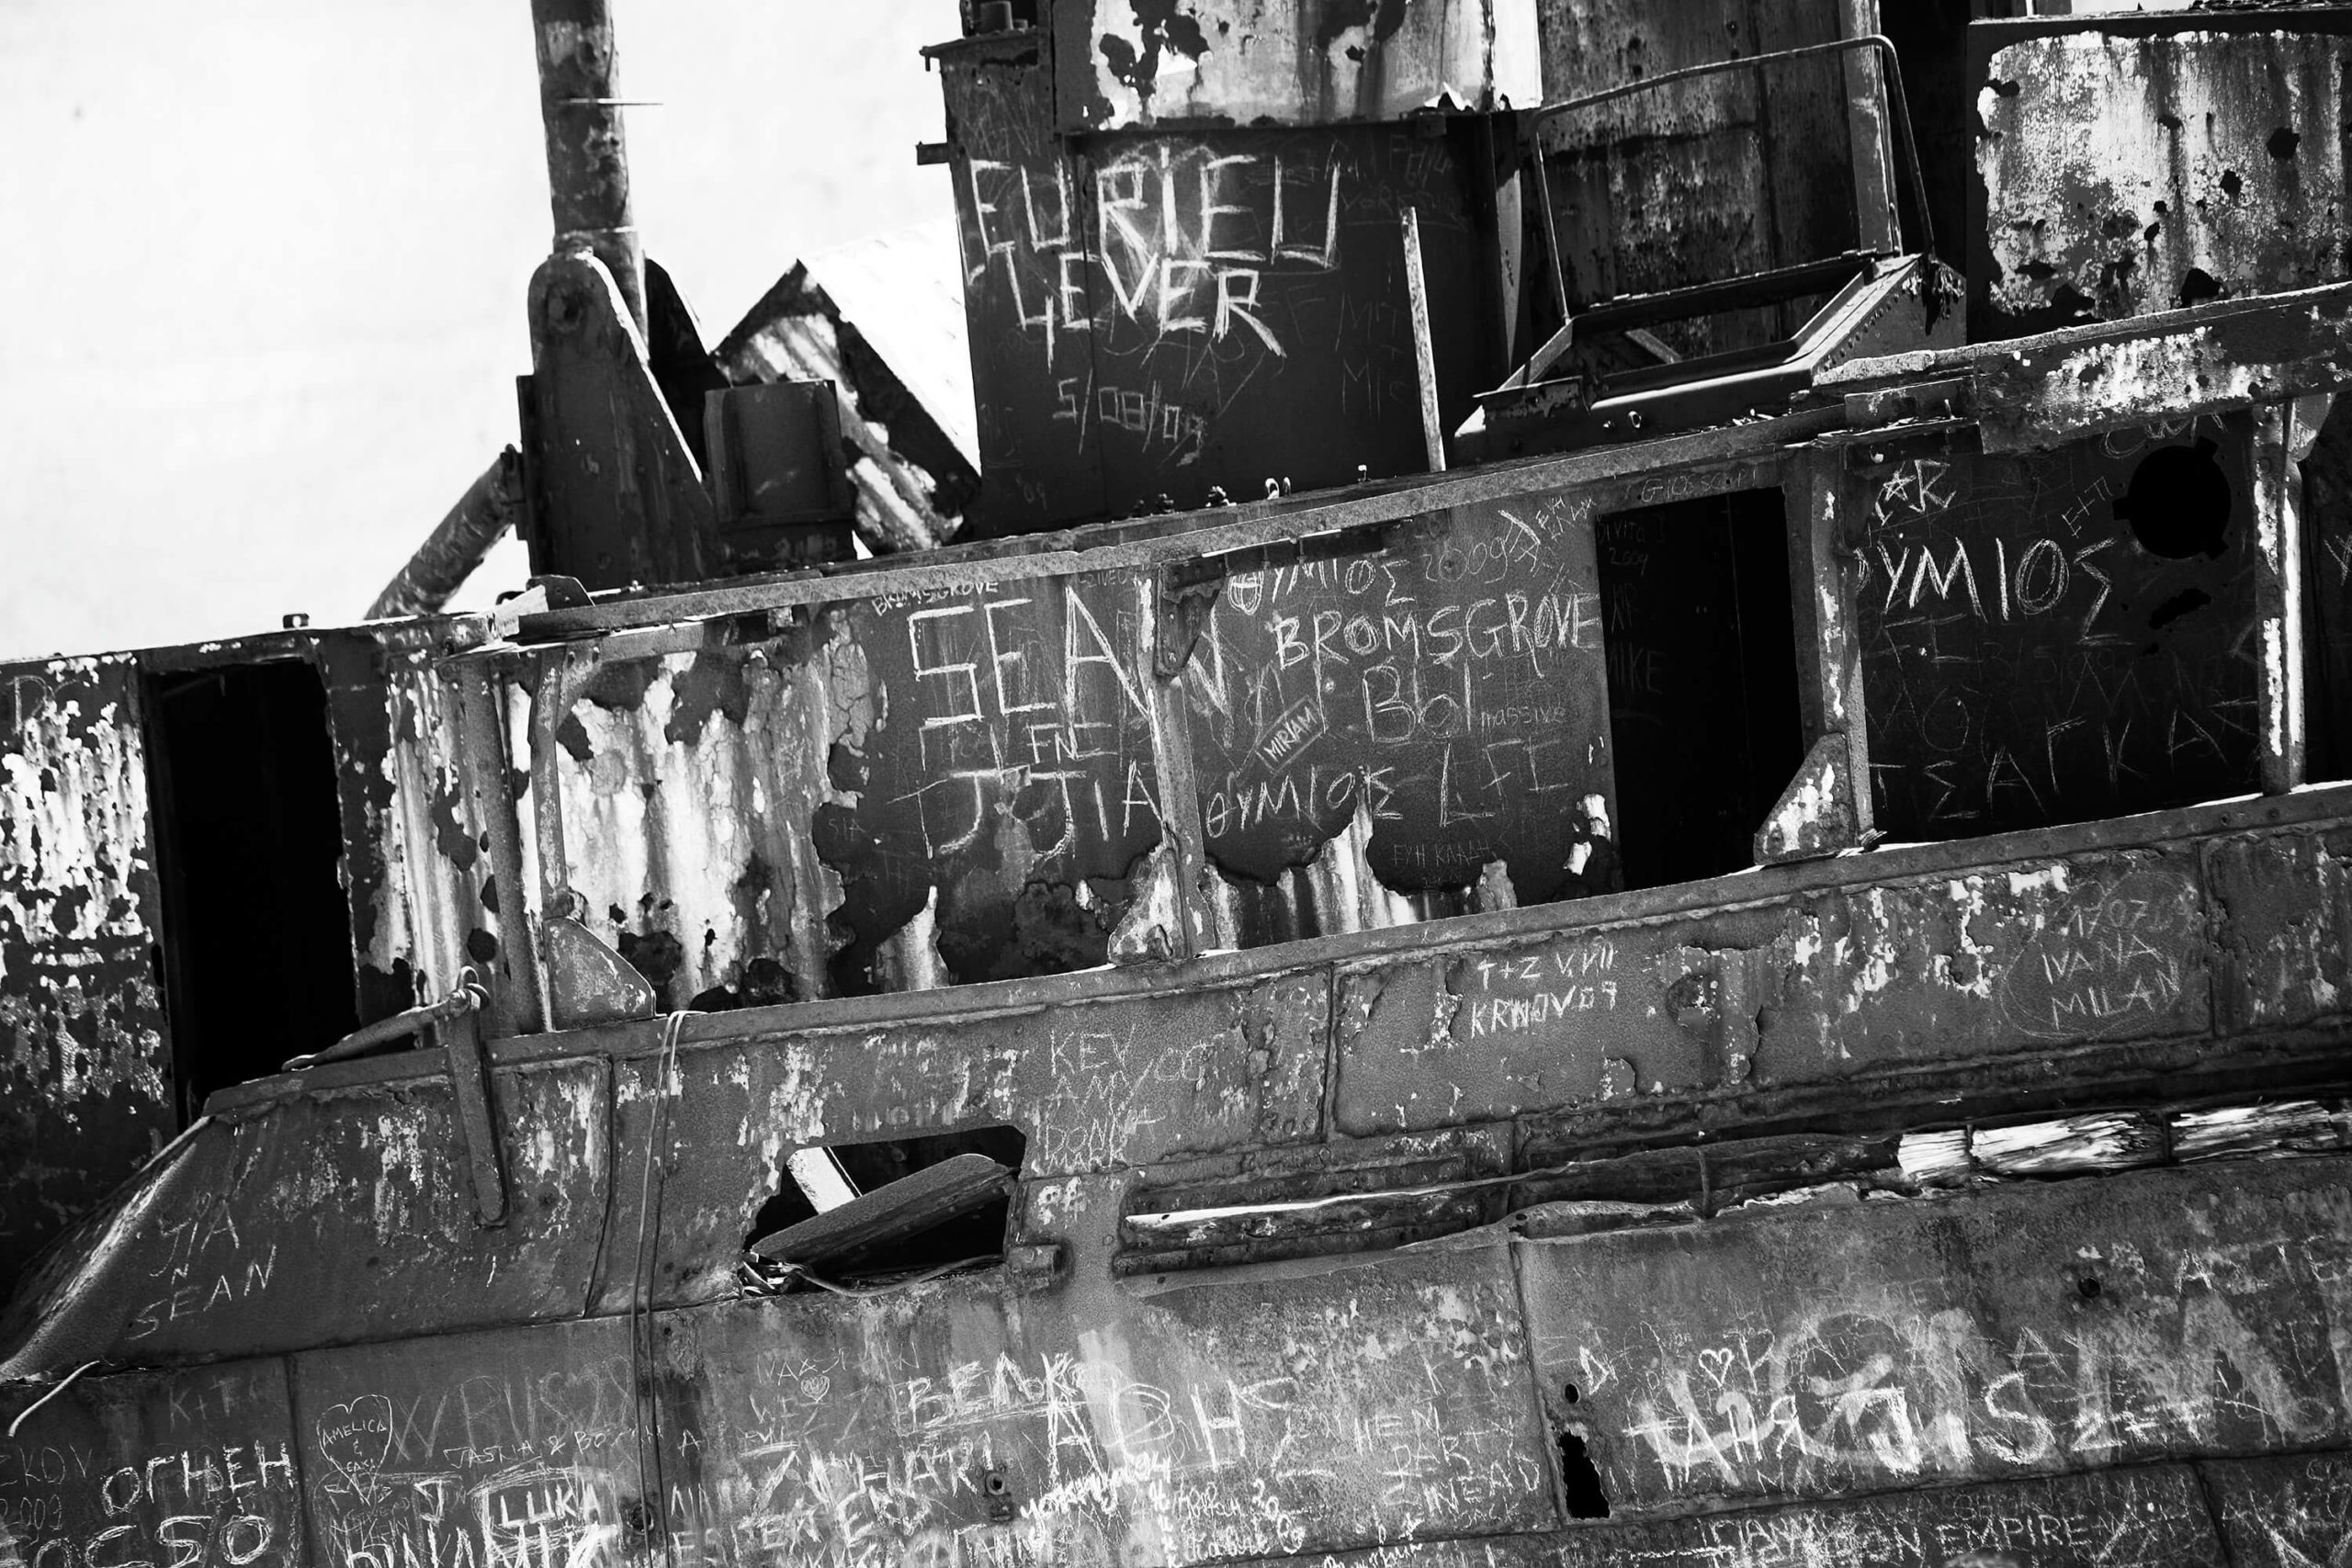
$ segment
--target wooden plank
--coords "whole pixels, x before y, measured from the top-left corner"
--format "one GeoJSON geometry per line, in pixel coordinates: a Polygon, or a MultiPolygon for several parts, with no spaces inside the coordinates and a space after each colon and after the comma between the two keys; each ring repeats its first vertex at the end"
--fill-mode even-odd
{"type": "Polygon", "coordinates": [[[982,1154],[966,1152],[858,1196],[780,1231],[752,1240],[751,1250],[763,1259],[803,1266],[836,1261],[848,1262],[889,1243],[907,1240],[940,1224],[983,1207],[1005,1195],[1014,1172],[982,1154]]]}

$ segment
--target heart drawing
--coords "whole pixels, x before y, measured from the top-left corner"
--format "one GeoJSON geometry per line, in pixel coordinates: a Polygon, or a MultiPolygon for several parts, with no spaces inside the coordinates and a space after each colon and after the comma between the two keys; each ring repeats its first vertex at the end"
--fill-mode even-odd
{"type": "Polygon", "coordinates": [[[388,1395],[368,1393],[322,1411],[315,1427],[321,1455],[345,1477],[363,1500],[373,1501],[383,1490],[378,1478],[390,1450],[391,1411],[388,1395]]]}

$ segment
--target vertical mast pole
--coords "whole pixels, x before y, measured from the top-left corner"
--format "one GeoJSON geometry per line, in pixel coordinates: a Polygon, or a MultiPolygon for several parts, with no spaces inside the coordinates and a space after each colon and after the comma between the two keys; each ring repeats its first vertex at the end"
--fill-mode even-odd
{"type": "Polygon", "coordinates": [[[556,246],[582,240],[611,274],[641,335],[646,325],[642,254],[631,210],[624,132],[616,78],[614,30],[607,0],[531,0],[556,246]]]}

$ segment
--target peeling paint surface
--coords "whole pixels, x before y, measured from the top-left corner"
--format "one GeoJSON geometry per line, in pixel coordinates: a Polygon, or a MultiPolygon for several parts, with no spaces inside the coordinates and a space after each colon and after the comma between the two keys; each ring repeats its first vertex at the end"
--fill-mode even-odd
{"type": "MultiPolygon", "coordinates": [[[[2335,825],[2230,832],[1888,876],[1864,856],[1778,871],[1847,880],[1773,892],[1758,877],[1724,879],[1712,908],[1564,922],[1574,904],[1488,918],[1494,931],[1389,932],[1387,954],[1269,951],[1217,960],[1239,974],[1169,988],[1131,969],[695,1019],[673,1070],[662,1070],[655,1021],[621,1026],[586,1058],[548,1055],[565,1037],[506,1044],[493,1085],[518,1218],[502,1233],[475,1230],[440,1058],[417,1054],[319,1068],[298,1090],[240,1090],[171,1167],[169,1188],[115,1260],[122,1288],[72,1308],[107,1319],[89,1333],[129,1354],[227,1349],[269,1334],[310,1344],[303,1292],[402,1325],[459,1325],[504,1310],[548,1316],[567,1300],[625,1306],[641,1228],[657,1303],[684,1305],[726,1294],[749,1229],[794,1149],[1011,1125],[1026,1138],[1025,1175],[1042,1184],[1088,1179],[1162,1188],[1408,1157],[1355,1146],[1365,1138],[1450,1139],[1517,1125],[1531,1147],[1573,1147],[1605,1130],[1732,1113],[1750,1095],[1777,1103],[1950,1103],[2043,1077],[2055,1059],[2111,1075],[2277,1058],[2278,1032],[2346,1018],[2349,951],[2335,825]],[[487,1294],[407,1299],[367,1288],[340,1259],[375,1258],[383,1269],[458,1270],[487,1294]],[[276,1244],[259,1274],[232,1235],[276,1244]],[[175,1258],[171,1248],[193,1235],[230,1252],[175,1258]]],[[[1032,1218],[1074,1246],[1095,1230],[1035,1218],[1090,1212],[1071,1187],[1032,1218]]]]}
{"type": "Polygon", "coordinates": [[[1535,107],[1544,98],[1535,0],[1229,0],[1180,7],[1161,0],[1084,0],[1055,10],[1059,129],[1066,132],[1133,130],[1170,124],[1310,125],[1351,120],[1399,120],[1413,111],[1442,107],[1456,112],[1535,107]]]}
{"type": "Polygon", "coordinates": [[[874,989],[884,981],[902,930],[928,913],[948,979],[964,983],[1097,965],[1161,834],[1160,800],[1146,691],[1136,671],[1137,596],[1130,581],[1107,576],[1053,579],[817,608],[773,641],[605,665],[555,730],[569,875],[592,925],[655,987],[660,1007],[714,1010],[874,989]]]}
{"type": "Polygon", "coordinates": [[[1752,991],[1758,1074],[1781,1081],[1844,1074],[1860,1066],[1929,1055],[1965,1037],[1988,1052],[2030,1049],[2034,1043],[2148,1037],[2206,1028],[2208,929],[2192,867],[2178,857],[2131,855],[2073,862],[2061,880],[1973,874],[1942,884],[1890,888],[1792,910],[1766,961],[1768,976],[1752,991]]]}
{"type": "Polygon", "coordinates": [[[2098,22],[2042,37],[1995,24],[1977,43],[1975,180],[1972,197],[1972,337],[2012,336],[2085,320],[2120,320],[2210,299],[2298,289],[2344,276],[2341,78],[2348,41],[2327,17],[2224,31],[2200,24],[2114,31],[2098,22]]]}
{"type": "MultiPolygon", "coordinates": [[[[393,672],[384,701],[396,716],[384,767],[391,781],[391,806],[384,819],[387,874],[379,886],[374,938],[360,962],[381,974],[406,967],[420,999],[437,999],[458,987],[469,966],[488,976],[512,923],[502,923],[486,826],[463,772],[470,751],[458,713],[455,685],[413,660],[393,672]]],[[[482,761],[503,774],[495,758],[482,761]]]]}
{"type": "Polygon", "coordinates": [[[776,649],[717,649],[608,666],[555,730],[570,885],[582,897],[582,919],[646,976],[663,1009],[759,1005],[831,993],[828,966],[838,942],[826,937],[824,920],[840,900],[808,848],[811,797],[825,799],[823,757],[834,715],[808,699],[862,702],[855,682],[827,683],[824,671],[796,671],[776,649]]]}
{"type": "Polygon", "coordinates": [[[2277,840],[2234,838],[2214,840],[2205,851],[2204,874],[2219,915],[2216,966],[2232,981],[2218,993],[2230,1004],[2224,1026],[2236,1030],[2299,1024],[2343,1012],[2352,993],[2352,970],[2346,963],[2345,933],[2352,929],[2352,871],[2346,862],[2352,844],[2343,834],[2326,834],[2277,840]]]}
{"type": "Polygon", "coordinates": [[[405,667],[413,675],[421,660],[396,638],[381,639],[358,632],[334,632],[320,637],[314,656],[325,685],[342,823],[343,878],[350,900],[359,1019],[364,1023],[399,1012],[421,999],[415,965],[422,953],[409,923],[411,892],[403,884],[412,868],[404,863],[397,743],[424,741],[415,713],[395,714],[390,682],[405,667]]]}
{"type": "Polygon", "coordinates": [[[176,1124],[166,1030],[152,954],[161,928],[135,665],[123,656],[0,666],[0,1160],[11,1172],[0,1193],[0,1294],[36,1249],[163,1145],[176,1124]]]}

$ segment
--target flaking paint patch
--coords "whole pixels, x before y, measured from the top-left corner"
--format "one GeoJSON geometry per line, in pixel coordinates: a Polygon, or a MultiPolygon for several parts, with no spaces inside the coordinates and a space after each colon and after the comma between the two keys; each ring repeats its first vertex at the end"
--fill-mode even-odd
{"type": "Polygon", "coordinates": [[[1358,0],[1196,0],[1182,7],[1153,0],[1089,0],[1061,32],[1084,47],[1092,77],[1082,129],[1138,129],[1167,121],[1306,125],[1361,119],[1400,119],[1412,111],[1445,105],[1456,111],[1534,106],[1544,97],[1536,0],[1419,0],[1405,5],[1358,0]]]}
{"type": "Polygon", "coordinates": [[[2063,862],[2057,862],[2030,872],[2012,871],[2006,875],[2009,896],[2014,899],[2041,894],[2064,895],[2070,888],[2067,865],[2063,862]]]}
{"type": "Polygon", "coordinates": [[[387,975],[407,965],[421,999],[434,999],[456,987],[469,962],[467,937],[481,924],[481,882],[489,873],[480,851],[482,826],[474,820],[463,782],[450,763],[464,752],[452,687],[429,667],[413,656],[390,671],[385,699],[394,716],[393,739],[380,764],[391,785],[390,806],[383,813],[382,874],[373,887],[375,917],[360,961],[387,975]]]}
{"type": "Polygon", "coordinates": [[[376,1156],[378,1167],[371,1185],[375,1238],[379,1245],[413,1244],[420,1235],[417,1198],[428,1177],[429,1165],[419,1118],[413,1109],[379,1113],[366,1141],[376,1156]]]}
{"type": "Polygon", "coordinates": [[[16,1163],[16,1178],[0,1206],[0,1291],[17,1263],[162,1145],[173,1123],[164,1023],[150,958],[159,902],[149,836],[144,751],[130,696],[136,671],[127,658],[59,660],[0,669],[0,1144],[16,1163]]]}
{"type": "MultiPolygon", "coordinates": [[[[575,1168],[581,1164],[579,1154],[601,1137],[604,1126],[601,1084],[595,1079],[582,1077],[564,1081],[558,1086],[558,1105],[553,1114],[522,1122],[527,1132],[526,1139],[515,1148],[510,1169],[514,1179],[575,1168]]],[[[504,1123],[511,1128],[516,1124],[512,1117],[504,1123]]]]}
{"type": "Polygon", "coordinates": [[[2158,37],[2113,37],[2093,28],[2023,40],[1995,52],[1974,106],[1984,133],[1976,140],[1976,169],[1987,195],[1986,237],[1994,273],[1977,282],[2007,332],[2041,330],[2067,319],[2120,319],[2179,306],[2192,268],[2227,295],[2279,291],[2321,284],[2335,276],[2344,175],[2337,127],[2344,39],[2316,31],[2222,33],[2190,29],[2158,37]],[[2275,157],[2267,146],[2281,129],[2296,138],[2294,157],[2275,157]]]}
{"type": "Polygon", "coordinates": [[[775,972],[788,976],[791,996],[803,998],[831,994],[826,962],[837,942],[825,918],[840,901],[839,877],[809,848],[809,825],[825,791],[826,718],[855,720],[862,709],[862,653],[797,659],[793,637],[772,645],[642,660],[631,673],[616,671],[611,703],[582,702],[565,720],[572,742],[558,759],[571,882],[583,895],[592,929],[609,942],[674,939],[680,962],[668,980],[670,1006],[725,1007],[774,998],[775,972]],[[828,680],[846,666],[846,689],[836,694],[828,680]]]}

